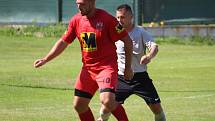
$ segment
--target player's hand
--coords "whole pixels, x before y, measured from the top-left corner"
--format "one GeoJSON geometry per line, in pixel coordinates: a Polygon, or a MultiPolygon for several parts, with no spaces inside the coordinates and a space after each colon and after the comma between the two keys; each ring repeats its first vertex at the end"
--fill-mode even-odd
{"type": "Polygon", "coordinates": [[[46,60],[44,59],[39,59],[34,62],[34,67],[37,68],[45,64],[46,62],[46,60]]]}
{"type": "Polygon", "coordinates": [[[130,68],[125,68],[124,75],[125,80],[131,80],[132,79],[134,74],[132,69],[130,68]]]}
{"type": "Polygon", "coordinates": [[[151,60],[151,58],[147,55],[145,55],[141,57],[140,64],[148,64],[151,60]]]}

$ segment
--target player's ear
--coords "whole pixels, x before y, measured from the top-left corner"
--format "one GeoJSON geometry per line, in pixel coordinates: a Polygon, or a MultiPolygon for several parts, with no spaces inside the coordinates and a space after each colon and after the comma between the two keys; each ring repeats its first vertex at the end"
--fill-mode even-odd
{"type": "Polygon", "coordinates": [[[132,15],[131,22],[134,23],[134,17],[132,15]]]}

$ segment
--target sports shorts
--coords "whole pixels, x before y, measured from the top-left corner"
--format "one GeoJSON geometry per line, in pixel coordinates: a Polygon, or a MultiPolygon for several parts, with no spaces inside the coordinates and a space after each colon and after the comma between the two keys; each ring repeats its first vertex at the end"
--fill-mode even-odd
{"type": "Polygon", "coordinates": [[[135,94],[140,97],[144,99],[147,104],[153,104],[160,103],[160,99],[156,90],[152,82],[153,80],[149,77],[147,72],[141,72],[137,73],[134,73],[134,76],[132,80],[124,80],[124,76],[123,75],[119,75],[118,78],[118,83],[115,94],[116,94],[116,101],[117,101],[122,104],[124,103],[124,102],[130,95],[135,94]]]}
{"type": "Polygon", "coordinates": [[[80,72],[75,85],[75,96],[83,97],[91,99],[93,95],[94,95],[98,88],[100,90],[100,94],[102,92],[111,92],[115,93],[115,90],[118,79],[117,81],[117,74],[118,68],[117,70],[117,65],[115,66],[108,66],[99,68],[95,68],[83,67],[80,72]]]}

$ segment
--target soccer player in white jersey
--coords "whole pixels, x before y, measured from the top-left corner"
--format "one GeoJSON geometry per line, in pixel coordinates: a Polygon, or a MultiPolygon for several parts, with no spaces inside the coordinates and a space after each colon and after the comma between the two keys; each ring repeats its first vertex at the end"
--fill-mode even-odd
{"type": "MultiPolygon", "coordinates": [[[[116,10],[116,18],[129,33],[129,35],[133,42],[132,68],[134,73],[134,76],[132,80],[125,80],[123,74],[124,74],[125,66],[125,58],[124,43],[120,40],[116,42],[118,59],[118,85],[116,89],[116,99],[119,103],[123,104],[124,102],[130,95],[135,94],[145,100],[145,101],[151,110],[153,112],[155,121],[166,121],[166,118],[160,102],[161,102],[155,87],[154,86],[152,82],[153,81],[149,76],[147,72],[147,65],[151,60],[151,59],[155,57],[158,51],[158,46],[154,41],[153,37],[148,34],[144,28],[140,27],[134,25],[132,20],[133,16],[132,11],[130,6],[126,4],[125,4],[118,6],[116,10]],[[150,50],[146,54],[146,49],[150,50]]],[[[100,118],[96,121],[107,121],[110,115],[109,111],[102,106],[100,110],[100,118]]]]}

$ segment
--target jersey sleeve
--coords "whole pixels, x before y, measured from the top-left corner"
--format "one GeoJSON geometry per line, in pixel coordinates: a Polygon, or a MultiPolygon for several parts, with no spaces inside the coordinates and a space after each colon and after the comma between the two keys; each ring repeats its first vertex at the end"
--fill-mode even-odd
{"type": "Polygon", "coordinates": [[[144,43],[149,50],[151,49],[151,46],[156,45],[157,45],[154,40],[154,39],[146,30],[142,28],[142,32],[141,30],[142,34],[142,39],[144,43]]]}
{"type": "Polygon", "coordinates": [[[121,38],[126,37],[124,36],[128,35],[127,31],[123,28],[121,24],[115,19],[117,18],[111,17],[111,18],[110,22],[112,22],[108,24],[111,25],[109,27],[109,31],[111,39],[115,42],[119,40],[121,40],[121,38]]]}
{"type": "Polygon", "coordinates": [[[75,28],[76,30],[76,21],[74,17],[70,20],[70,21],[67,29],[63,35],[62,35],[61,39],[62,39],[69,44],[73,42],[76,37],[75,28]]]}

